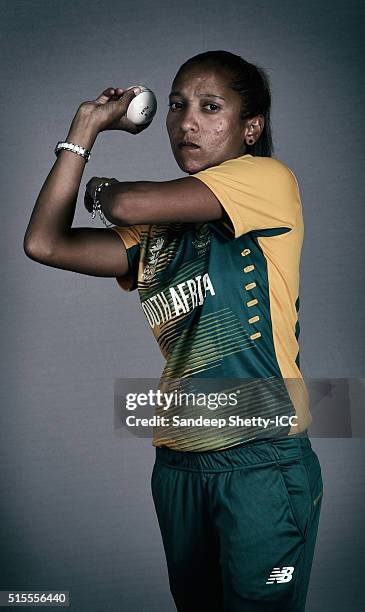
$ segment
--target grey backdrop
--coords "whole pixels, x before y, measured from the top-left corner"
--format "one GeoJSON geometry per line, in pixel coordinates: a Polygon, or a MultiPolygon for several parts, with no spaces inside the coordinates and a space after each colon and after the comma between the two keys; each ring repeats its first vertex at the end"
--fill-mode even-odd
{"type": "MultiPolygon", "coordinates": [[[[114,279],[85,276],[40,265],[24,256],[22,241],[34,202],[55,159],[53,151],[56,142],[65,137],[79,103],[95,97],[106,87],[146,83],[158,94],[159,111],[151,127],[138,137],[116,132],[100,134],[84,174],[74,226],[92,226],[92,221],[82,204],[85,183],[92,176],[113,176],[121,180],[167,180],[183,176],[173,159],[164,125],[170,84],[179,65],[191,55],[210,49],[227,49],[265,67],[272,81],[275,155],[294,170],[300,183],[305,221],[305,237],[301,273],[301,366],[305,377],[364,377],[363,161],[363,98],[364,4],[356,1],[298,2],[265,0],[212,2],[122,1],[11,1],[1,2],[2,56],[1,152],[3,344],[0,467],[0,590],[69,589],[74,611],[173,611],[163,551],[149,486],[154,453],[149,440],[116,438],[113,431],[113,384],[116,377],[158,377],[164,363],[138,303],[138,295],[121,292],[114,279]]],[[[308,612],[360,612],[365,606],[362,578],[364,547],[365,440],[360,438],[313,438],[312,443],[322,464],[325,493],[307,608],[308,612]]]]}

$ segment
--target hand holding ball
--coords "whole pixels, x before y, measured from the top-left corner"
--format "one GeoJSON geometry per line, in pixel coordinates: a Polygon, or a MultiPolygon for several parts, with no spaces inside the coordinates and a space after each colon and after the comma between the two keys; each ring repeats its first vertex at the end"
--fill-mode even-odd
{"type": "Polygon", "coordinates": [[[136,125],[142,125],[151,121],[156,113],[157,107],[157,101],[154,93],[146,87],[141,85],[135,85],[127,88],[130,89],[137,87],[141,88],[141,92],[135,96],[130,103],[127,110],[126,117],[136,125]]]}

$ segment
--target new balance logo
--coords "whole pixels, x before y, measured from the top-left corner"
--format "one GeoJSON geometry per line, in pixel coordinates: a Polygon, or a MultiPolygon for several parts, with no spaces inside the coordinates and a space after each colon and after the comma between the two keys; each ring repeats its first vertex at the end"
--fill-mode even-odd
{"type": "Polygon", "coordinates": [[[294,570],[294,567],[290,566],[285,566],[281,569],[278,567],[274,567],[272,571],[266,584],[272,584],[276,581],[278,583],[283,583],[291,581],[294,570]]]}

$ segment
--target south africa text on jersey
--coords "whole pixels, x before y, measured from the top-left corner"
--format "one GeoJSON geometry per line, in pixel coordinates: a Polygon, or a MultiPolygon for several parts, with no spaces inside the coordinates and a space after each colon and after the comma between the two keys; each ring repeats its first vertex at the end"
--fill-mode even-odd
{"type": "Polygon", "coordinates": [[[174,287],[170,287],[166,290],[158,293],[150,298],[143,301],[142,306],[144,312],[151,327],[155,326],[170,320],[183,314],[187,314],[197,306],[203,304],[208,291],[212,296],[216,295],[208,272],[203,275],[199,275],[180,283],[174,287]]]}

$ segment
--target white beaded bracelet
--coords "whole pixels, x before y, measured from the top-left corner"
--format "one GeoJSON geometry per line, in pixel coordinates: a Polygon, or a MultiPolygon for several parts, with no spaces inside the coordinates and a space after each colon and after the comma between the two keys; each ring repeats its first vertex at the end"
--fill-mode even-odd
{"type": "Polygon", "coordinates": [[[86,162],[88,162],[91,155],[91,152],[85,148],[79,145],[73,143],[62,141],[58,141],[54,151],[57,157],[61,150],[67,150],[75,153],[81,156],[85,159],[86,162]]]}

